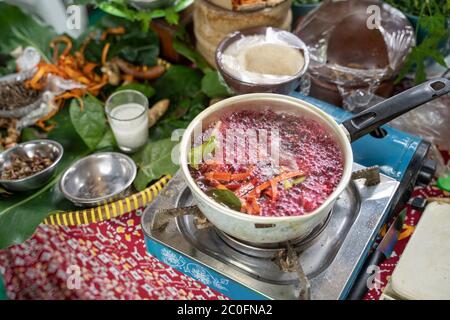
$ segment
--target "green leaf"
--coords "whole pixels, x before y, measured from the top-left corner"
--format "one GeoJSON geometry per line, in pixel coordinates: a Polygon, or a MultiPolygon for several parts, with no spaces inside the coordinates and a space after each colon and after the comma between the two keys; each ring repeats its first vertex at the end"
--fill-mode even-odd
{"type": "Polygon", "coordinates": [[[226,97],[230,96],[231,93],[221,77],[218,71],[207,70],[203,79],[202,80],[202,90],[209,98],[226,97]]]}
{"type": "Polygon", "coordinates": [[[172,161],[172,153],[177,144],[177,142],[167,139],[148,143],[144,149],[132,157],[139,167],[137,178],[134,183],[135,188],[140,191],[145,189],[148,185],[152,181],[160,178],[165,175],[174,175],[180,167],[172,161]]]}
{"type": "Polygon", "coordinates": [[[30,15],[25,14],[22,10],[15,6],[0,2],[0,35],[2,35],[2,41],[0,41],[0,52],[5,53],[10,53],[20,46],[25,47],[29,46],[33,47],[40,52],[43,58],[48,62],[51,60],[51,54],[49,44],[50,42],[56,35],[55,31],[39,22],[30,15]]]}
{"type": "Polygon", "coordinates": [[[102,32],[109,28],[125,27],[126,33],[122,35],[109,35],[105,41],[102,41],[98,38],[93,39],[86,48],[85,53],[86,59],[100,64],[103,47],[107,41],[111,46],[109,52],[108,57],[119,57],[135,65],[143,65],[152,66],[156,64],[159,53],[159,37],[151,30],[143,31],[139,25],[130,21],[110,15],[105,15],[98,23],[87,30],[77,41],[78,48],[88,36],[95,30],[102,32]]]}
{"type": "Polygon", "coordinates": [[[71,120],[75,129],[81,138],[90,150],[95,150],[97,146],[103,137],[106,129],[106,121],[103,106],[101,102],[91,95],[87,95],[83,100],[84,105],[82,110],[77,99],[73,99],[70,105],[70,114],[71,120]]]}
{"type": "Polygon", "coordinates": [[[16,63],[15,58],[14,60],[12,56],[5,54],[0,54],[0,76],[9,75],[7,74],[15,73],[16,71],[16,63]]]}
{"type": "Polygon", "coordinates": [[[211,189],[205,193],[217,202],[233,210],[240,212],[242,205],[242,204],[240,200],[232,191],[228,190],[215,189],[211,189]]]}
{"type": "Polygon", "coordinates": [[[285,180],[284,183],[284,189],[287,190],[293,187],[294,186],[298,185],[304,182],[307,178],[306,176],[302,176],[291,181],[292,180],[285,180]]]}
{"type": "Polygon", "coordinates": [[[189,154],[189,156],[190,166],[194,168],[194,169],[198,169],[198,165],[205,159],[214,152],[217,146],[216,141],[216,136],[213,135],[203,144],[199,146],[195,147],[192,148],[189,154]]]}
{"type": "Polygon", "coordinates": [[[426,71],[426,65],[431,59],[446,68],[448,67],[444,59],[443,50],[446,42],[450,36],[450,31],[446,17],[443,12],[447,11],[441,2],[449,0],[435,0],[431,1],[415,2],[415,10],[420,8],[420,12],[417,30],[419,36],[423,34],[424,40],[411,50],[395,82],[398,83],[410,72],[415,72],[415,80],[416,84],[424,82],[427,76],[426,71]]]}
{"type": "Polygon", "coordinates": [[[75,4],[81,4],[85,5],[90,4],[98,7],[105,12],[111,15],[127,19],[131,21],[140,21],[144,31],[147,31],[151,20],[155,18],[161,18],[166,17],[166,20],[170,23],[175,21],[174,13],[180,12],[185,9],[193,3],[193,0],[178,0],[172,6],[167,9],[163,9],[165,8],[150,10],[139,10],[129,6],[127,0],[75,0],[75,4]],[[172,17],[167,18],[168,14],[172,17]]]}
{"type": "Polygon", "coordinates": [[[70,120],[68,108],[64,108],[53,118],[56,125],[55,129],[50,132],[48,138],[60,142],[64,148],[64,155],[60,163],[57,167],[55,177],[46,186],[39,190],[25,193],[15,193],[8,197],[2,198],[0,202],[0,249],[6,248],[14,244],[19,244],[26,240],[34,233],[37,226],[47,217],[49,213],[58,210],[70,210],[74,209],[73,205],[65,199],[60,192],[57,184],[61,176],[63,171],[67,169],[69,165],[79,158],[88,154],[88,150],[84,145],[75,130],[70,120]]]}
{"type": "Polygon", "coordinates": [[[175,9],[175,7],[170,7],[166,9],[165,10],[165,19],[169,24],[173,25],[177,25],[179,22],[179,16],[175,9]]]}
{"type": "Polygon", "coordinates": [[[154,87],[157,93],[156,95],[158,101],[167,97],[174,105],[185,98],[193,98],[201,89],[202,74],[198,70],[184,66],[172,66],[162,77],[155,82],[154,87]]]}
{"type": "Polygon", "coordinates": [[[130,84],[123,85],[114,91],[116,92],[126,90],[135,90],[140,92],[146,96],[148,98],[150,98],[156,94],[155,89],[149,85],[145,83],[128,83],[130,84]]]}
{"type": "Polygon", "coordinates": [[[34,140],[39,139],[41,138],[36,130],[37,129],[29,128],[24,128],[21,133],[21,142],[25,142],[34,140]]]}
{"type": "Polygon", "coordinates": [[[161,119],[157,126],[150,129],[150,138],[153,140],[157,140],[171,137],[174,130],[179,129],[186,128],[193,119],[206,108],[208,104],[207,97],[203,93],[199,92],[195,97],[183,99],[179,102],[172,103],[172,106],[168,113],[161,119]]]}
{"type": "Polygon", "coordinates": [[[117,145],[112,129],[109,127],[108,126],[105,132],[105,133],[99,143],[97,144],[96,149],[97,150],[113,149],[118,146],[117,145]]]}
{"type": "Polygon", "coordinates": [[[205,59],[195,48],[191,41],[188,33],[184,28],[180,28],[175,34],[173,41],[173,48],[181,55],[188,59],[204,72],[208,70],[212,70],[208,63],[205,59]]]}
{"type": "Polygon", "coordinates": [[[6,196],[4,195],[8,196],[13,194],[2,187],[0,185],[0,196],[6,196]]]}

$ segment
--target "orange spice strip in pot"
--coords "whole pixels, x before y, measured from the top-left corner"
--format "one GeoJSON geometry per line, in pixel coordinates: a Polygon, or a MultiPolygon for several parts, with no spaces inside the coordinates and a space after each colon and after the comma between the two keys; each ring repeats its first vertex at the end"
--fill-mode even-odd
{"type": "Polygon", "coordinates": [[[251,192],[250,196],[260,196],[262,191],[272,186],[272,184],[276,184],[285,180],[299,176],[303,176],[306,174],[302,171],[297,171],[299,172],[290,172],[284,173],[258,186],[251,192]]]}

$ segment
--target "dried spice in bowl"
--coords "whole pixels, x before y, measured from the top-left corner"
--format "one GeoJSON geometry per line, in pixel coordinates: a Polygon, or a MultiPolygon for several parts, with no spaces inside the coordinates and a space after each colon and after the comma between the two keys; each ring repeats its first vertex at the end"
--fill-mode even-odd
{"type": "Polygon", "coordinates": [[[0,110],[12,110],[29,105],[37,100],[40,96],[40,92],[36,90],[28,88],[25,86],[24,82],[10,82],[0,83],[0,110]]]}
{"type": "Polygon", "coordinates": [[[19,180],[31,176],[44,170],[52,165],[54,161],[47,157],[42,157],[38,155],[34,155],[33,157],[29,157],[25,155],[12,155],[11,160],[9,165],[5,165],[2,172],[1,171],[0,180],[19,180]]]}

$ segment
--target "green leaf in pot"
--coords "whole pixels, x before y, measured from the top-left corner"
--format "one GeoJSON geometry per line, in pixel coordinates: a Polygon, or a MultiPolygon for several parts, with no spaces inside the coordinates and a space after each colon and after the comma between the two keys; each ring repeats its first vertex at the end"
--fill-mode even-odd
{"type": "Polygon", "coordinates": [[[140,191],[144,190],[152,181],[160,178],[166,175],[174,175],[180,167],[172,161],[172,153],[178,142],[167,139],[148,143],[143,150],[133,156],[133,159],[139,167],[137,177],[134,183],[135,188],[140,191]]]}
{"type": "Polygon", "coordinates": [[[104,112],[103,104],[93,96],[87,95],[83,100],[84,105],[82,110],[77,99],[72,99],[70,106],[70,114],[71,120],[75,129],[81,138],[90,150],[95,150],[97,146],[103,137],[106,129],[106,120],[104,112]]]}
{"type": "Polygon", "coordinates": [[[196,147],[193,147],[189,153],[189,156],[190,166],[195,169],[198,169],[198,165],[202,162],[203,159],[205,159],[214,152],[217,146],[216,141],[216,136],[212,135],[205,143],[196,147]]]}
{"type": "Polygon", "coordinates": [[[292,180],[285,180],[284,183],[284,189],[287,190],[295,186],[303,183],[307,178],[307,176],[302,176],[291,181],[292,180]]]}
{"type": "Polygon", "coordinates": [[[232,191],[228,190],[215,189],[211,189],[206,192],[206,194],[217,202],[233,210],[240,212],[242,205],[241,201],[240,200],[232,191]]]}
{"type": "Polygon", "coordinates": [[[72,204],[63,197],[57,184],[63,172],[76,160],[88,154],[89,150],[80,139],[71,122],[68,108],[63,108],[53,119],[57,126],[49,133],[48,138],[57,141],[63,145],[64,149],[64,155],[56,170],[55,178],[41,189],[36,191],[25,193],[17,193],[1,198],[0,203],[0,250],[15,244],[20,244],[30,237],[35,231],[37,227],[50,213],[56,210],[70,210],[74,209],[72,204]]]}

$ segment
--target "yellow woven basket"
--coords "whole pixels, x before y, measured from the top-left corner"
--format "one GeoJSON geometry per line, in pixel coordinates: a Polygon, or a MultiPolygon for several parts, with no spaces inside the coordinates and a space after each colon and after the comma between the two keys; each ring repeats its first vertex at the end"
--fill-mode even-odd
{"type": "Polygon", "coordinates": [[[81,210],[55,213],[46,218],[43,223],[47,225],[60,226],[72,226],[85,225],[109,220],[123,215],[143,207],[154,200],[171,178],[170,176],[166,176],[148,188],[138,193],[121,200],[103,205],[98,207],[81,210]]]}

